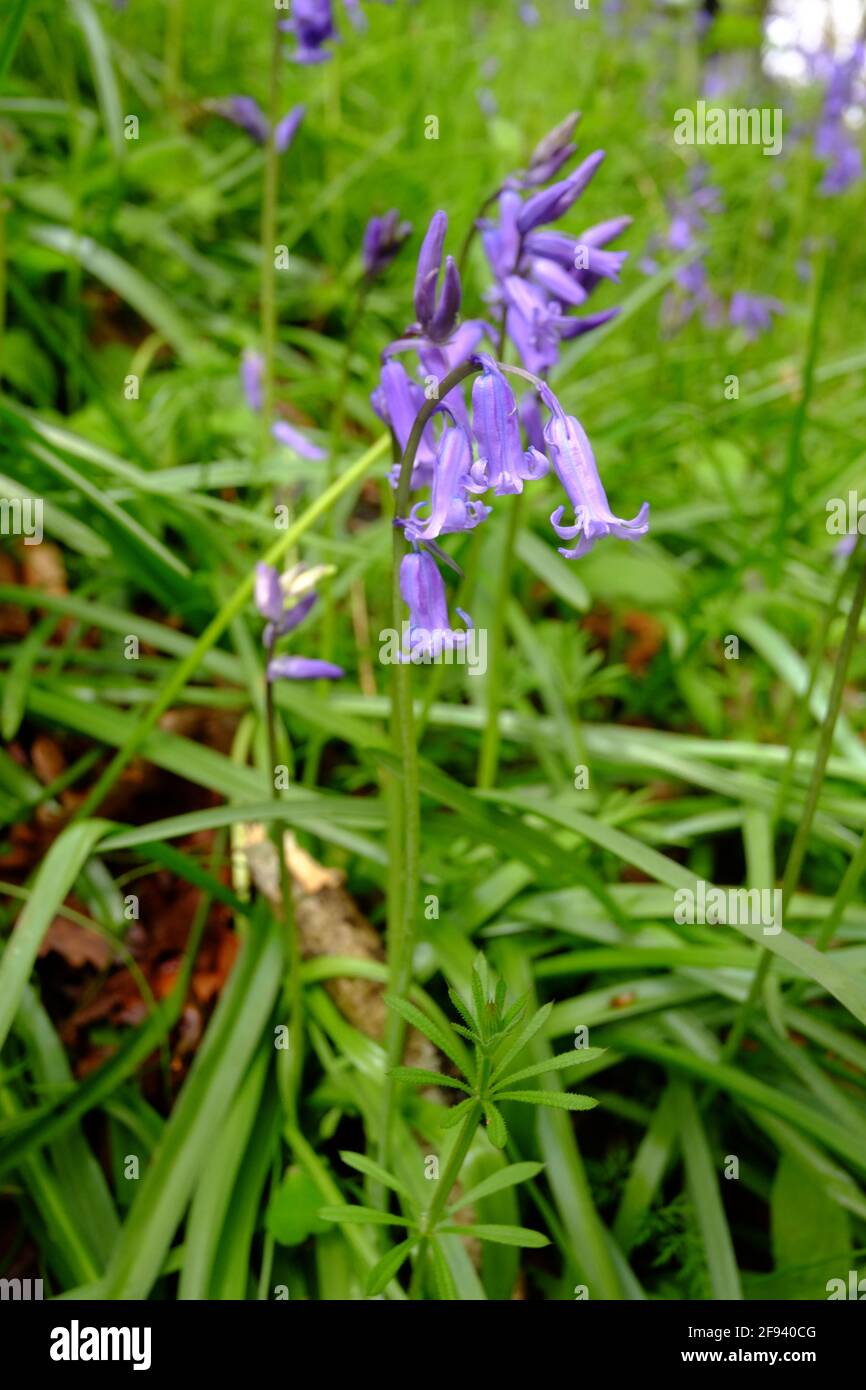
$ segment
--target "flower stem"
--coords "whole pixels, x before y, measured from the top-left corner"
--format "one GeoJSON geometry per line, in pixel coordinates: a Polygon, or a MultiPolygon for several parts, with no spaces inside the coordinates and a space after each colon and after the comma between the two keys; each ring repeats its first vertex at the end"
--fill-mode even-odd
{"type": "MultiPolygon", "coordinates": [[[[415,737],[411,663],[398,661],[392,668],[391,721],[394,750],[402,769],[402,783],[394,789],[392,808],[399,819],[390,832],[390,849],[400,848],[400,864],[392,862],[387,943],[390,993],[405,996],[409,986],[419,904],[420,860],[420,811],[417,746],[415,737]]],[[[425,401],[416,417],[402,458],[395,500],[395,520],[393,539],[392,620],[395,631],[402,631],[403,603],[400,587],[400,565],[408,549],[403,530],[396,520],[407,515],[414,460],[426,425],[440,403],[452,389],[482,369],[472,359],[448,374],[439,384],[439,397],[425,401]]],[[[405,1034],[405,1023],[395,1011],[389,1013],[385,1035],[386,1067],[378,1154],[380,1163],[387,1167],[394,1094],[391,1070],[400,1062],[405,1034]]]]}
{"type": "MultiPolygon", "coordinates": [[[[782,885],[782,920],[798,883],[831,749],[835,727],[841,705],[845,681],[866,597],[866,563],[861,568],[850,606],[825,715],[821,728],[804,805],[787,860],[782,885]]],[[[726,1062],[733,1059],[746,1029],[750,1015],[764,985],[773,957],[768,948],[763,949],[748,995],[741,1007],[723,1049],[722,1060],[726,1062]]]]}
{"type": "Polygon", "coordinates": [[[506,611],[508,603],[513,555],[519,530],[522,507],[522,494],[516,494],[512,499],[505,541],[501,556],[501,563],[492,617],[490,640],[490,656],[486,685],[486,716],[481,745],[477,775],[477,787],[487,791],[495,785],[498,765],[500,736],[499,729],[500,695],[504,681],[506,611]]]}
{"type": "Polygon", "coordinates": [[[268,136],[264,148],[264,161],[261,224],[260,321],[263,360],[262,381],[262,454],[269,448],[275,401],[274,368],[276,337],[276,277],[275,260],[278,177],[278,154],[274,138],[274,132],[279,116],[280,73],[281,67],[281,35],[275,20],[273,29],[267,113],[269,124],[268,136]]]}
{"type": "MultiPolygon", "coordinates": [[[[293,1125],[297,1123],[297,1103],[303,1059],[303,994],[300,971],[301,967],[300,946],[294,909],[293,889],[290,872],[286,860],[283,822],[274,820],[269,827],[269,836],[276,852],[279,876],[282,922],[285,941],[286,973],[286,991],[289,1009],[289,1053],[288,1080],[282,1091],[288,1122],[293,1125]]],[[[280,800],[276,786],[277,749],[276,726],[276,714],[273,697],[273,683],[266,678],[265,716],[269,769],[270,794],[276,803],[280,800]]],[[[266,663],[271,659],[272,649],[266,649],[266,663]]]]}
{"type": "Polygon", "coordinates": [[[422,1289],[424,1267],[430,1238],[440,1220],[448,1199],[456,1183],[475,1134],[481,1113],[481,1103],[476,1103],[467,1111],[444,1173],[438,1180],[434,1197],[426,1217],[426,1228],[427,1232],[420,1243],[410,1286],[410,1297],[419,1297],[422,1289]]]}

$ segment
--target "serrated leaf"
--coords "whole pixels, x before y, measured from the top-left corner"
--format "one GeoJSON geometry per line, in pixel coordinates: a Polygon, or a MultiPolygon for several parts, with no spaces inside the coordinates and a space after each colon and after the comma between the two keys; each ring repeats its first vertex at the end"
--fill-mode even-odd
{"type": "Polygon", "coordinates": [[[448,1110],[440,1122],[440,1128],[445,1129],[452,1128],[461,1122],[468,1110],[473,1104],[477,1104],[473,1098],[467,1098],[448,1110]]]}
{"type": "Polygon", "coordinates": [[[544,1165],[536,1162],[520,1162],[506,1167],[488,1177],[461,1194],[460,1199],[447,1208],[449,1212],[473,1205],[477,1202],[498,1192],[534,1177],[543,1170],[544,1165]]]}
{"type": "Polygon", "coordinates": [[[401,1015],[405,1021],[422,1033],[441,1051],[449,1058],[461,1073],[464,1071],[462,1059],[458,1050],[444,1032],[419,1009],[407,1001],[387,993],[384,997],[385,1004],[401,1015]]]}
{"type": "Polygon", "coordinates": [[[417,1243],[418,1237],[412,1237],[391,1248],[374,1266],[369,1274],[366,1286],[366,1295],[372,1297],[380,1293],[397,1273],[417,1243]]]}
{"type": "Polygon", "coordinates": [[[548,1060],[533,1064],[497,1081],[493,1088],[496,1093],[504,1086],[552,1071],[560,1070],[573,1065],[587,1062],[602,1054],[607,1049],[599,1048],[588,1048],[584,1049],[576,1049],[556,1055],[548,1060]]]}
{"type": "Polygon", "coordinates": [[[448,991],[449,998],[457,1011],[463,1019],[468,1029],[472,1030],[475,1022],[470,1011],[463,1002],[459,994],[453,987],[449,986],[448,991]]]}
{"type": "Polygon", "coordinates": [[[412,1203],[412,1198],[408,1189],[402,1182],[380,1165],[364,1155],[351,1151],[340,1151],[340,1157],[348,1166],[370,1177],[399,1194],[412,1203]]]}
{"type": "Polygon", "coordinates": [[[544,1026],[553,1008],[552,1003],[547,1003],[540,1008],[522,1027],[510,1046],[492,1069],[494,1078],[503,1070],[514,1057],[518,1056],[523,1049],[544,1026]]]}
{"type": "Polygon", "coordinates": [[[505,1123],[498,1109],[490,1101],[485,1101],[482,1106],[487,1124],[488,1137],[495,1147],[501,1149],[505,1147],[508,1137],[505,1123]]]}
{"type": "Polygon", "coordinates": [[[596,1108],[598,1101],[588,1096],[563,1092],[555,1092],[539,1090],[496,1093],[498,1102],[509,1100],[571,1111],[581,1111],[596,1108]]]}
{"type": "Polygon", "coordinates": [[[456,1234],[473,1237],[483,1241],[488,1241],[499,1244],[529,1248],[542,1248],[550,1244],[549,1239],[541,1233],[527,1228],[504,1225],[479,1225],[448,1225],[440,1228],[440,1233],[456,1234]]]}

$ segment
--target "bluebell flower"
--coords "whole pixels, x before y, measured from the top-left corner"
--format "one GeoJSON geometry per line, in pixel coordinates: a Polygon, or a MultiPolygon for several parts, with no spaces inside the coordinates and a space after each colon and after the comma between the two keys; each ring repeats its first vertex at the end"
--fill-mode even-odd
{"type": "MultiPolygon", "coordinates": [[[[210,103],[210,109],[240,128],[246,131],[256,143],[263,145],[268,141],[270,130],[267,118],[254,98],[243,96],[234,96],[225,100],[210,103]]],[[[299,104],[289,110],[274,128],[274,143],[279,153],[285,153],[293,141],[305,114],[305,105],[299,104]]]]}
{"type": "Polygon", "coordinates": [[[785,312],[784,306],[779,300],[769,296],[757,295],[738,290],[732,297],[729,308],[729,320],[732,325],[743,329],[747,337],[752,340],[772,327],[772,314],[780,315],[785,312]]]}
{"type": "Polygon", "coordinates": [[[268,655],[267,677],[269,681],[279,678],[302,679],[339,679],[343,674],[342,669],[334,664],[294,655],[272,655],[275,641],[294,630],[309,613],[317,598],[313,585],[322,574],[329,572],[325,566],[310,570],[299,565],[281,575],[271,565],[261,562],[255,566],[254,600],[259,614],[267,620],[261,639],[268,655]]]}
{"type": "Polygon", "coordinates": [[[291,56],[296,63],[307,65],[329,61],[331,54],[324,45],[339,38],[334,21],[331,0],[292,0],[292,18],[280,22],[280,28],[294,35],[298,46],[291,56]]]}
{"type": "Polygon", "coordinates": [[[523,448],[517,402],[506,377],[491,357],[481,358],[485,370],[474,380],[472,392],[473,428],[478,445],[478,459],[470,468],[470,490],[482,492],[491,489],[498,495],[522,492],[524,482],[537,480],[547,473],[549,465],[546,455],[533,446],[523,448]]]}
{"type": "MultiPolygon", "coordinates": [[[[453,629],[449,619],[444,581],[435,560],[425,551],[412,551],[402,559],[400,569],[400,593],[409,609],[408,648],[404,643],[401,660],[417,662],[439,658],[443,651],[465,646],[469,636],[469,631],[453,629]]],[[[472,620],[463,610],[457,609],[459,615],[471,630],[472,620]]]]}
{"type": "Polygon", "coordinates": [[[432,476],[430,501],[417,502],[412,508],[408,517],[400,521],[407,539],[412,543],[434,540],[442,535],[473,529],[490,514],[491,508],[471,498],[469,494],[469,485],[475,482],[471,475],[472,453],[470,441],[465,430],[457,425],[444,428],[438,447],[432,476]],[[428,508],[430,512],[425,518],[420,513],[428,508]]]}
{"type": "Polygon", "coordinates": [[[601,149],[586,158],[580,166],[565,179],[531,196],[522,206],[517,219],[518,228],[523,236],[540,226],[557,220],[568,212],[588,185],[605,156],[601,149]]]}
{"type": "Polygon", "coordinates": [[[267,674],[270,681],[282,678],[297,680],[312,680],[323,679],[336,680],[342,678],[345,673],[342,668],[335,664],[324,660],[294,655],[282,655],[272,658],[268,663],[267,674]]]}
{"type": "Polygon", "coordinates": [[[326,451],[311,441],[303,432],[284,420],[278,420],[272,426],[271,431],[273,438],[302,457],[312,461],[320,461],[326,457],[326,451]]]}
{"type": "Polygon", "coordinates": [[[577,148],[572,139],[580,119],[580,112],[573,111],[551,131],[546,134],[533,150],[528,167],[524,174],[516,176],[513,185],[526,189],[542,185],[555,176],[575,153],[577,148]]]}
{"type": "MultiPolygon", "coordinates": [[[[372,394],[371,402],[380,419],[392,429],[397,440],[401,455],[405,450],[415,420],[425,401],[424,391],[419,384],[411,380],[401,363],[388,359],[382,367],[380,384],[372,394]]],[[[431,481],[436,454],[436,441],[432,422],[427,422],[414,460],[411,487],[415,489],[431,481]]],[[[400,471],[397,463],[391,481],[396,487],[396,475],[400,471]]]]}
{"type": "Polygon", "coordinates": [[[637,516],[628,522],[612,513],[588,437],[578,421],[560,410],[552,414],[545,430],[545,437],[553,467],[568,497],[574,516],[573,524],[563,525],[564,505],[557,508],[551,516],[551,525],[561,539],[572,541],[579,538],[573,547],[558,547],[564,558],[574,559],[586,554],[600,537],[611,535],[627,540],[635,540],[647,533],[649,526],[649,504],[644,502],[637,516]]]}
{"type": "Polygon", "coordinates": [[[248,349],[243,352],[241,363],[241,381],[246,403],[252,411],[259,412],[263,407],[262,381],[263,365],[263,357],[253,349],[248,349]]]}
{"type": "Polygon", "coordinates": [[[568,340],[588,332],[615,317],[619,311],[617,307],[578,318],[570,317],[563,313],[561,303],[548,297],[541,289],[518,276],[509,276],[504,283],[503,289],[507,306],[507,331],[528,370],[540,376],[554,366],[558,358],[561,340],[568,340]]]}
{"type": "Polygon", "coordinates": [[[401,221],[396,208],[381,216],[371,218],[365,229],[362,246],[362,260],[364,274],[368,280],[372,280],[382,274],[394,260],[401,248],[412,232],[412,225],[406,220],[401,221]]]}
{"type": "Polygon", "coordinates": [[[414,290],[414,303],[417,320],[417,331],[434,343],[442,343],[450,337],[455,327],[461,301],[461,283],[456,264],[451,256],[446,257],[443,274],[442,259],[448,223],[446,212],[440,210],[433,215],[419,253],[414,290]],[[442,279],[441,292],[438,288],[441,273],[442,279]]]}

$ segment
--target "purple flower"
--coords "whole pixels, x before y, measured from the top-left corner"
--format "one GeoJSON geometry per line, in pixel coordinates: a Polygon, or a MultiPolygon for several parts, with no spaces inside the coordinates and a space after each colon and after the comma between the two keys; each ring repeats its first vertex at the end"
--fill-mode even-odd
{"type": "Polygon", "coordinates": [[[254,595],[256,606],[261,616],[266,618],[272,623],[277,623],[283,615],[284,601],[278,571],[264,562],[256,564],[254,595]]]}
{"type": "Polygon", "coordinates": [[[532,445],[525,450],[521,440],[518,406],[510,385],[494,360],[487,357],[482,359],[485,371],[474,380],[472,392],[473,426],[479,450],[478,460],[470,469],[471,480],[470,490],[482,492],[492,488],[496,495],[522,492],[524,481],[533,481],[545,475],[549,467],[547,457],[532,445]]]}
{"type": "Polygon", "coordinates": [[[423,541],[431,541],[444,534],[474,529],[490,513],[491,508],[469,498],[466,485],[474,481],[471,476],[472,456],[470,441],[464,429],[455,426],[444,429],[438,448],[432,478],[430,502],[418,502],[412,508],[408,518],[400,521],[407,539],[414,544],[423,541]],[[429,514],[425,520],[419,515],[420,511],[429,506],[429,514]]]}
{"type": "Polygon", "coordinates": [[[362,248],[363,271],[368,280],[373,280],[382,274],[393,261],[404,243],[411,234],[412,226],[408,221],[401,221],[397,210],[393,209],[380,217],[373,216],[367,224],[364,234],[362,248]]]}
{"type": "Polygon", "coordinates": [[[569,318],[563,314],[561,304],[554,300],[549,300],[542,290],[518,276],[509,276],[503,286],[507,306],[507,331],[528,370],[535,374],[543,374],[557,362],[560,341],[570,339],[592,330],[615,317],[619,310],[615,308],[581,318],[569,318]]]}
{"type": "Polygon", "coordinates": [[[273,656],[273,648],[276,641],[294,630],[305,618],[316,601],[317,595],[312,587],[318,576],[327,570],[309,570],[300,565],[280,576],[276,569],[264,562],[256,564],[254,591],[255,604],[260,615],[267,620],[261,640],[268,655],[267,677],[270,682],[278,678],[301,679],[339,679],[343,674],[342,669],[330,663],[294,655],[273,656]]]}
{"type": "Polygon", "coordinates": [[[274,130],[274,142],[278,153],[284,153],[290,147],[305,115],[305,107],[302,103],[292,108],[277,124],[274,130]]]}
{"type": "Polygon", "coordinates": [[[828,161],[820,187],[823,194],[832,196],[843,192],[861,177],[863,170],[863,161],[861,152],[842,121],[837,122],[826,122],[819,127],[815,141],[815,151],[818,157],[828,161]]]}
{"type": "Polygon", "coordinates": [[[313,461],[317,461],[326,458],[326,451],[313,443],[299,430],[284,420],[279,420],[273,424],[271,433],[276,440],[304,458],[313,461]]]}
{"type": "Polygon", "coordinates": [[[293,0],[291,20],[280,21],[280,28],[293,34],[297,41],[298,46],[292,57],[295,62],[306,65],[328,61],[331,55],[324,47],[326,43],[337,40],[338,36],[334,21],[331,0],[293,0]]]}
{"type": "Polygon", "coordinates": [[[330,662],[318,659],[292,655],[281,655],[270,660],[267,669],[268,680],[273,681],[280,678],[286,678],[296,680],[312,680],[321,679],[336,680],[343,677],[344,673],[342,668],[330,662]]]}
{"type": "MultiPolygon", "coordinates": [[[[269,136],[269,123],[255,99],[243,96],[234,96],[226,100],[212,103],[211,107],[216,113],[245,131],[259,144],[265,144],[269,136]]],[[[283,153],[289,148],[305,115],[305,107],[297,104],[278,123],[274,130],[274,140],[278,152],[283,153]]]]}
{"type": "Polygon", "coordinates": [[[565,526],[560,523],[565,509],[562,505],[551,515],[551,524],[559,537],[570,541],[580,537],[577,545],[572,548],[559,547],[560,552],[565,558],[574,559],[587,553],[598,538],[610,534],[626,540],[635,540],[648,532],[649,505],[645,501],[635,519],[628,521],[613,515],[599,475],[590,443],[582,427],[574,417],[556,412],[545,427],[545,437],[554,468],[567,495],[574,514],[574,524],[565,526]]]}
{"type": "Polygon", "coordinates": [[[729,309],[729,320],[732,325],[743,329],[748,339],[752,340],[772,328],[772,314],[780,315],[785,312],[784,305],[777,299],[767,296],[755,295],[738,290],[731,298],[729,309]]]}
{"type": "Polygon", "coordinates": [[[527,189],[540,186],[556,175],[561,167],[573,156],[577,148],[572,139],[580,119],[580,113],[576,112],[571,113],[542,139],[534,149],[526,172],[509,181],[509,186],[527,189]]]}
{"type": "Polygon", "coordinates": [[[268,122],[257,102],[251,97],[236,95],[223,102],[215,103],[214,108],[218,114],[244,130],[258,143],[264,144],[268,137],[268,122]]]}
{"type": "MultiPolygon", "coordinates": [[[[371,402],[379,418],[392,429],[397,440],[401,455],[405,450],[414,422],[425,401],[424,393],[420,385],[410,379],[401,363],[388,360],[383,366],[379,385],[372,394],[371,402]]],[[[411,483],[413,489],[426,485],[431,481],[436,455],[436,442],[432,422],[427,422],[414,461],[411,483]]],[[[392,485],[396,487],[400,466],[398,462],[392,473],[392,485]]]]}
{"type": "Polygon", "coordinates": [[[532,196],[523,205],[517,219],[518,230],[524,235],[539,226],[557,220],[569,210],[588,185],[604,158],[604,151],[598,150],[591,155],[567,178],[532,196]]]}
{"type": "Polygon", "coordinates": [[[437,292],[442,266],[442,257],[448,221],[445,211],[438,211],[433,215],[419,254],[415,281],[414,302],[419,331],[433,343],[445,342],[454,330],[461,300],[461,287],[459,274],[452,256],[446,258],[441,290],[437,297],[437,292]]]}
{"type": "MultiPolygon", "coordinates": [[[[408,649],[404,639],[402,661],[419,662],[439,657],[443,651],[465,646],[469,632],[454,630],[450,625],[444,581],[435,561],[427,552],[412,551],[402,559],[400,569],[400,592],[409,609],[408,649]]],[[[458,613],[468,627],[472,627],[471,618],[459,608],[458,613]]]]}
{"type": "Polygon", "coordinates": [[[256,565],[254,599],[259,614],[268,620],[263,636],[263,643],[269,650],[276,639],[289,633],[302,622],[316,602],[317,594],[309,591],[293,604],[288,601],[291,597],[292,583],[296,582],[299,571],[291,571],[284,577],[285,587],[277,570],[261,561],[256,565]]]}
{"type": "Polygon", "coordinates": [[[262,355],[252,349],[248,349],[243,352],[241,363],[241,382],[246,401],[250,409],[256,412],[262,411],[263,403],[262,384],[263,362],[262,355]]]}

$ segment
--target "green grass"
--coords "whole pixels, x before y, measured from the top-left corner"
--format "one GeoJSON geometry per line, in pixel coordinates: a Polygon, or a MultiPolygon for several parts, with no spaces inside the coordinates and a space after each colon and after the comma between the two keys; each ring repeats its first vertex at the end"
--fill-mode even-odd
{"type": "MultiPolygon", "coordinates": [[[[808,130],[821,105],[814,87],[772,90],[759,75],[752,27],[720,26],[717,38],[752,64],[741,104],[785,105],[785,151],[674,145],[672,112],[700,96],[703,56],[685,19],[633,0],[623,20],[541,0],[542,23],[526,28],[510,0],[369,4],[366,34],[346,26],[328,64],[278,68],[279,113],[303,100],[306,121],[279,165],[274,230],[290,261],[274,278],[276,398],[329,454],[313,464],[272,443],[240,394],[238,361],[261,342],[263,151],[206,105],[237,92],[268,102],[271,8],[185,0],[181,30],[165,29],[165,6],[30,2],[8,7],[0,56],[0,498],[43,497],[45,537],[62,555],[67,583],[44,591],[19,566],[29,551],[5,535],[0,607],[21,620],[0,635],[0,928],[0,1204],[14,1240],[0,1267],[40,1275],[52,1296],[340,1299],[573,1299],[577,1285],[602,1299],[826,1298],[826,1282],[861,1266],[866,1239],[866,913],[862,901],[866,800],[862,543],[846,567],[826,526],[828,501],[862,487],[866,457],[866,255],[861,238],[866,182],[826,198],[808,130]],[[608,539],[577,563],[559,557],[548,518],[560,499],[553,477],[446,545],[464,577],[448,576],[449,597],[502,642],[484,678],[456,665],[393,669],[378,661],[379,633],[392,625],[391,443],[369,402],[384,348],[411,322],[415,254],[433,211],[446,209],[455,253],[480,206],[552,126],[577,107],[580,156],[602,147],[608,156],[565,229],[629,213],[623,283],[601,285],[591,309],[622,305],[618,319],[565,346],[551,384],[588,431],[614,511],[628,518],[650,500],[651,533],[633,547],[608,539]],[[104,982],[38,953],[61,908],[121,943],[130,929],[123,900],[155,878],[198,894],[173,989],[143,999],[141,1019],[69,1033],[70,1000],[104,982]],[[427,1019],[451,1079],[470,1054],[461,1039],[478,953],[543,1022],[511,1060],[525,1104],[505,1098],[499,1122],[448,1129],[445,1097],[392,1076],[406,1021],[427,1019]],[[248,821],[291,829],[389,941],[387,958],[357,959],[338,946],[289,977],[288,915],[232,868],[233,834],[248,821]],[[704,231],[710,285],[726,302],[738,288],[779,298],[785,312],[753,343],[727,324],[668,326],[676,260],[638,269],[700,155],[725,204],[704,231]],[[339,661],[347,676],[332,688],[284,681],[274,688],[278,758],[291,769],[289,788],[273,796],[253,570],[261,560],[334,567],[297,647],[339,661]],[[786,888],[783,929],[676,923],[673,896],[697,884],[786,888]],[[218,919],[237,936],[238,955],[177,1086],[168,1072],[203,937],[218,919]],[[413,222],[414,235],[353,322],[364,225],[392,206],[413,222]],[[326,985],[352,976],[409,997],[379,1042],[343,1014],[326,985]],[[481,1250],[464,1240],[468,1217],[424,1168],[431,1155],[470,1193],[481,1250]],[[230,749],[163,718],[193,708],[230,728],[230,749]],[[61,746],[66,766],[45,784],[30,755],[40,735],[61,746]],[[599,1103],[585,1115],[542,1106],[536,1097],[577,1087],[599,1103]],[[404,1231],[434,1202],[450,1223],[403,1245],[404,1231]],[[288,1017],[303,1021],[303,1058],[273,1045],[288,1017]],[[145,763],[159,780],[159,806],[129,793],[145,763]],[[18,869],[22,826],[39,835],[40,855],[18,869]],[[417,770],[417,866],[405,863],[417,770]],[[390,728],[394,691],[404,740],[395,753],[390,728]],[[591,1054],[568,1064],[582,1028],[591,1054]]],[[[476,240],[464,276],[464,315],[487,313],[488,271],[476,240]]]]}

